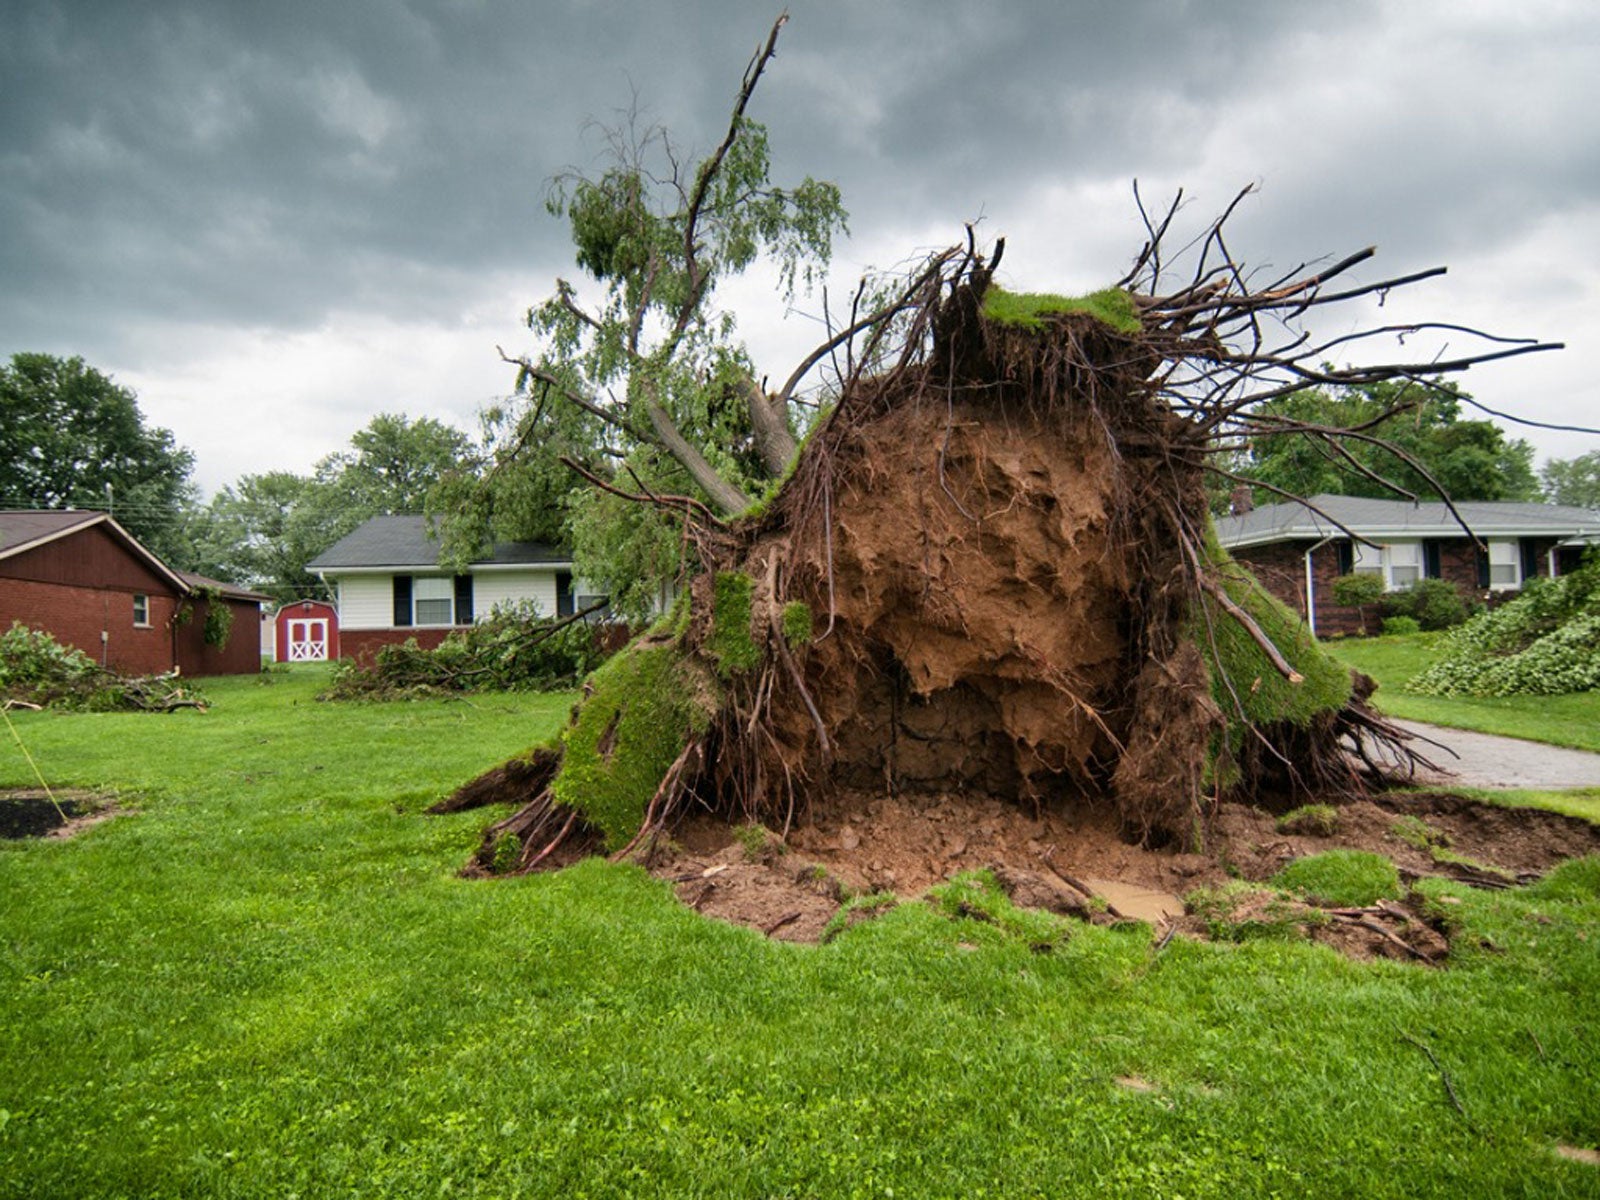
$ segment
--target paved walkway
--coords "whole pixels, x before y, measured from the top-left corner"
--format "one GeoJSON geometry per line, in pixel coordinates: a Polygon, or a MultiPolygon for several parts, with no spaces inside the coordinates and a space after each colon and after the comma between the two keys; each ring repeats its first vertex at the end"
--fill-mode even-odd
{"type": "Polygon", "coordinates": [[[1418,781],[1491,789],[1551,790],[1584,787],[1600,787],[1600,754],[1517,739],[1440,727],[1398,719],[1394,723],[1447,749],[1420,743],[1418,750],[1445,770],[1445,774],[1434,776],[1419,773],[1418,781]]]}

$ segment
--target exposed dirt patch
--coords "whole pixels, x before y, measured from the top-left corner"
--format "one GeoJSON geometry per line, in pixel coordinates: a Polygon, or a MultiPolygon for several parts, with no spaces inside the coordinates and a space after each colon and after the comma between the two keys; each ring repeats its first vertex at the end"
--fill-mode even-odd
{"type": "MultiPolygon", "coordinates": [[[[1143,919],[1162,929],[1204,937],[1206,922],[1181,913],[1181,897],[1196,888],[1240,879],[1265,882],[1295,858],[1336,848],[1366,849],[1393,859],[1407,881],[1431,874],[1459,878],[1480,886],[1509,886],[1535,878],[1564,859],[1600,852],[1600,826],[1545,811],[1495,807],[1450,794],[1396,795],[1339,806],[1335,831],[1328,836],[1280,835],[1273,815],[1241,805],[1225,805],[1211,825],[1206,855],[1146,849],[1125,840],[1114,815],[1090,803],[1025,812],[1012,802],[976,795],[898,798],[857,794],[840,798],[791,833],[786,846],[706,814],[682,821],[670,846],[657,852],[651,870],[674,883],[680,899],[707,916],[745,925],[782,940],[816,941],[846,896],[889,891],[906,901],[963,871],[990,867],[1015,903],[1098,920],[1143,919]]],[[[1303,925],[1305,933],[1354,956],[1441,961],[1449,949],[1434,925],[1410,908],[1388,903],[1361,910],[1275,914],[1276,920],[1303,925]]]]}
{"type": "Polygon", "coordinates": [[[50,794],[41,789],[0,790],[0,838],[70,837],[82,829],[115,815],[114,798],[90,791],[57,790],[50,794]]]}

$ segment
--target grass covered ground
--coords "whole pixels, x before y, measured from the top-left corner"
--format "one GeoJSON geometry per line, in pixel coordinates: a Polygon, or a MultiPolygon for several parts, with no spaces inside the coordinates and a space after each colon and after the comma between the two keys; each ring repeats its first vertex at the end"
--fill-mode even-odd
{"type": "MultiPolygon", "coordinates": [[[[1533,889],[1492,893],[1434,884],[1459,928],[1449,969],[1348,962],[1325,948],[1274,940],[1154,947],[1147,928],[1077,928],[1048,954],[1007,925],[943,917],[926,905],[904,905],[822,947],[784,945],[697,917],[640,870],[592,862],[557,875],[482,883],[455,878],[486,817],[426,817],[420,810],[450,787],[556,728],[571,697],[517,697],[333,707],[313,701],[319,676],[302,672],[264,686],[251,678],[207,683],[214,711],[166,716],[14,714],[19,733],[53,784],[116,789],[135,811],[65,842],[0,843],[0,1197],[648,1196],[1596,1196],[1600,1169],[1559,1156],[1557,1146],[1595,1147],[1600,1136],[1600,861],[1573,863],[1533,889]]],[[[0,788],[30,785],[32,773],[10,738],[0,749],[0,788]]]]}
{"type": "Polygon", "coordinates": [[[1404,691],[1404,683],[1435,661],[1440,633],[1331,640],[1323,644],[1338,658],[1377,679],[1381,687],[1374,700],[1381,710],[1396,717],[1600,752],[1600,691],[1552,696],[1453,698],[1412,694],[1404,691]]]}

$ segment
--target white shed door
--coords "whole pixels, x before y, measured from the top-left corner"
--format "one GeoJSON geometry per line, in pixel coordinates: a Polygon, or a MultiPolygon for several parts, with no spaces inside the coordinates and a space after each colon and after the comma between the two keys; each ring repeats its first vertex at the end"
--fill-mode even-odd
{"type": "Polygon", "coordinates": [[[309,619],[289,619],[288,624],[289,661],[326,661],[328,657],[328,622],[326,618],[309,619]]]}

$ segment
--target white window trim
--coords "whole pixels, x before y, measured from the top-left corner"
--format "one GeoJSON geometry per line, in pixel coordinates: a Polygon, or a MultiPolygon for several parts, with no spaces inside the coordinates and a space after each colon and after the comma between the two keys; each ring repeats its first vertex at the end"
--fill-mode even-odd
{"type": "Polygon", "coordinates": [[[1404,590],[1425,576],[1425,560],[1421,541],[1406,540],[1374,546],[1356,542],[1352,548],[1352,573],[1380,575],[1383,580],[1385,593],[1404,590]],[[1415,570],[1415,575],[1402,581],[1396,579],[1396,568],[1415,570]]]}
{"type": "Polygon", "coordinates": [[[150,598],[148,594],[140,593],[135,593],[132,598],[133,604],[133,623],[135,628],[150,628],[150,598]],[[143,620],[140,616],[141,607],[143,611],[143,620]]]}
{"type": "Polygon", "coordinates": [[[1519,539],[1489,539],[1488,544],[1490,591],[1510,591],[1520,589],[1523,584],[1521,547],[1519,539]],[[1496,567],[1509,568],[1511,580],[1495,580],[1496,567]]]}
{"type": "Polygon", "coordinates": [[[451,627],[454,623],[454,579],[448,576],[419,576],[413,576],[412,591],[412,620],[414,626],[425,628],[451,627]],[[422,607],[425,602],[435,604],[444,603],[445,620],[423,620],[422,607]]]}

